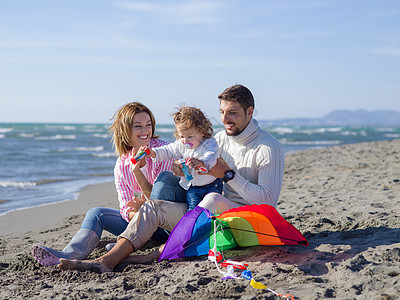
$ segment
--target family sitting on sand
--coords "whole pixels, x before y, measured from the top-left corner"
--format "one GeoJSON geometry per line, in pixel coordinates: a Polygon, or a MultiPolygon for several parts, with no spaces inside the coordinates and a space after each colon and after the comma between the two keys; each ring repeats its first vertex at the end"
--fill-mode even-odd
{"type": "Polygon", "coordinates": [[[80,229],[64,249],[59,251],[40,245],[34,245],[32,249],[33,256],[41,265],[50,266],[58,264],[61,270],[73,269],[100,272],[110,272],[121,261],[135,262],[153,260],[159,257],[163,247],[145,257],[129,256],[151,239],[165,243],[169,233],[188,210],[198,205],[218,214],[226,210],[249,204],[266,204],[276,207],[282,185],[284,165],[284,156],[282,145],[268,133],[259,128],[253,116],[255,106],[253,96],[249,89],[242,85],[237,84],[226,89],[219,95],[221,119],[226,130],[219,132],[212,138],[213,131],[210,122],[198,108],[190,107],[181,107],[174,115],[177,141],[171,144],[160,140],[155,135],[155,119],[150,110],[141,103],[134,102],[124,105],[113,117],[114,121],[110,128],[114,147],[119,156],[114,169],[115,183],[121,210],[102,207],[93,208],[88,211],[80,229]],[[106,254],[94,260],[84,260],[99,243],[103,229],[117,236],[119,241],[106,254]],[[184,179],[181,163],[173,159],[184,157],[193,179],[189,181],[184,179]],[[150,149],[149,154],[135,164],[130,163],[132,158],[141,151],[150,149]],[[142,193],[141,199],[134,196],[137,192],[142,193]]]}

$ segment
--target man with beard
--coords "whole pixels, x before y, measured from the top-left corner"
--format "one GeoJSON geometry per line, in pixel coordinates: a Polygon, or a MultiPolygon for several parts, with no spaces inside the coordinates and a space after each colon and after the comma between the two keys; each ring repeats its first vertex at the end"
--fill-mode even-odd
{"type": "Polygon", "coordinates": [[[281,189],[284,165],[284,156],[282,145],[272,135],[258,127],[257,121],[253,118],[253,114],[255,105],[252,93],[245,86],[237,84],[226,89],[219,95],[221,119],[225,127],[225,131],[218,132],[215,137],[219,146],[221,159],[218,161],[218,165],[210,170],[209,174],[223,179],[224,183],[223,196],[215,193],[207,195],[199,205],[208,209],[217,215],[228,209],[250,204],[266,204],[276,207],[281,189]]]}
{"type": "MultiPolygon", "coordinates": [[[[225,127],[225,131],[218,132],[215,137],[219,145],[220,157],[215,165],[208,173],[218,178],[222,178],[225,184],[223,194],[211,193],[206,196],[199,205],[208,209],[216,215],[228,209],[250,204],[266,204],[276,207],[282,183],[284,164],[284,156],[282,145],[267,132],[258,127],[257,121],[253,119],[254,107],[254,99],[252,93],[245,86],[237,84],[226,89],[219,95],[221,119],[225,127]]],[[[170,232],[186,212],[185,204],[160,200],[147,200],[131,220],[126,230],[120,235],[117,243],[111,251],[95,260],[83,261],[76,260],[60,259],[60,267],[63,271],[67,269],[88,270],[98,272],[111,272],[116,265],[123,261],[136,262],[151,261],[158,258],[163,248],[144,257],[128,256],[144,245],[159,226],[170,232]]],[[[180,167],[176,163],[174,171],[178,176],[182,175],[180,167]]]]}

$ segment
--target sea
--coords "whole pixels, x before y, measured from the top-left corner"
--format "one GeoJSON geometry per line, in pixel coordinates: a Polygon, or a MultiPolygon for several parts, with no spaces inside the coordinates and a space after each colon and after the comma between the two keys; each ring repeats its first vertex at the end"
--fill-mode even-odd
{"type": "MultiPolygon", "coordinates": [[[[107,131],[110,124],[22,124],[0,123],[0,215],[16,210],[45,205],[62,201],[76,200],[82,188],[89,185],[113,181],[113,169],[117,158],[112,147],[111,138],[107,131]]],[[[372,141],[396,139],[400,138],[400,127],[382,127],[374,126],[370,127],[312,126],[260,126],[282,142],[286,154],[302,150],[313,149],[355,143],[372,141]]],[[[174,125],[157,125],[156,133],[164,140],[173,142],[174,125]]],[[[215,132],[223,130],[223,126],[214,126],[215,132]]]]}

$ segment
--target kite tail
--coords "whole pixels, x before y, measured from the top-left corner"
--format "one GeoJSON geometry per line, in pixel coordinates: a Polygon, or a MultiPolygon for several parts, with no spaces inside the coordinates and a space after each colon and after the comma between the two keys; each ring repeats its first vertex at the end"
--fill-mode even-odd
{"type": "MultiPolygon", "coordinates": [[[[240,265],[245,267],[249,265],[241,263],[231,261],[227,266],[227,271],[225,272],[221,269],[218,263],[224,258],[224,262],[227,262],[221,253],[217,249],[217,232],[226,229],[233,229],[225,226],[219,222],[217,227],[217,219],[214,217],[213,227],[214,241],[213,249],[210,249],[209,252],[208,259],[214,263],[219,273],[221,273],[224,277],[221,279],[238,279],[239,277],[234,274],[234,265],[240,265]]],[[[243,278],[250,280],[250,284],[253,288],[258,289],[265,289],[277,296],[285,299],[294,300],[294,297],[290,294],[286,294],[284,295],[280,294],[261,283],[256,281],[252,278],[252,274],[250,270],[246,270],[241,273],[243,278]]],[[[223,253],[223,246],[221,250],[223,253]]]]}
{"type": "Polygon", "coordinates": [[[294,297],[290,294],[283,295],[278,293],[275,291],[262,284],[258,282],[254,281],[254,279],[251,279],[250,284],[253,288],[260,289],[265,289],[279,297],[286,299],[294,300],[294,297]]]}

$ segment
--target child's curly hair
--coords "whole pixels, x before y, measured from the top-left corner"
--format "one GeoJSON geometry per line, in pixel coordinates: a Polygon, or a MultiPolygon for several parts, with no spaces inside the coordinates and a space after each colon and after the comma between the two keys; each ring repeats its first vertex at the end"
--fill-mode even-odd
{"type": "MultiPolygon", "coordinates": [[[[192,126],[195,126],[203,135],[207,139],[212,137],[213,133],[212,124],[209,120],[204,114],[201,110],[195,107],[185,106],[179,106],[178,111],[173,114],[173,119],[175,124],[182,125],[184,130],[188,129],[192,126]]],[[[174,134],[176,139],[180,138],[175,130],[174,134]]]]}

